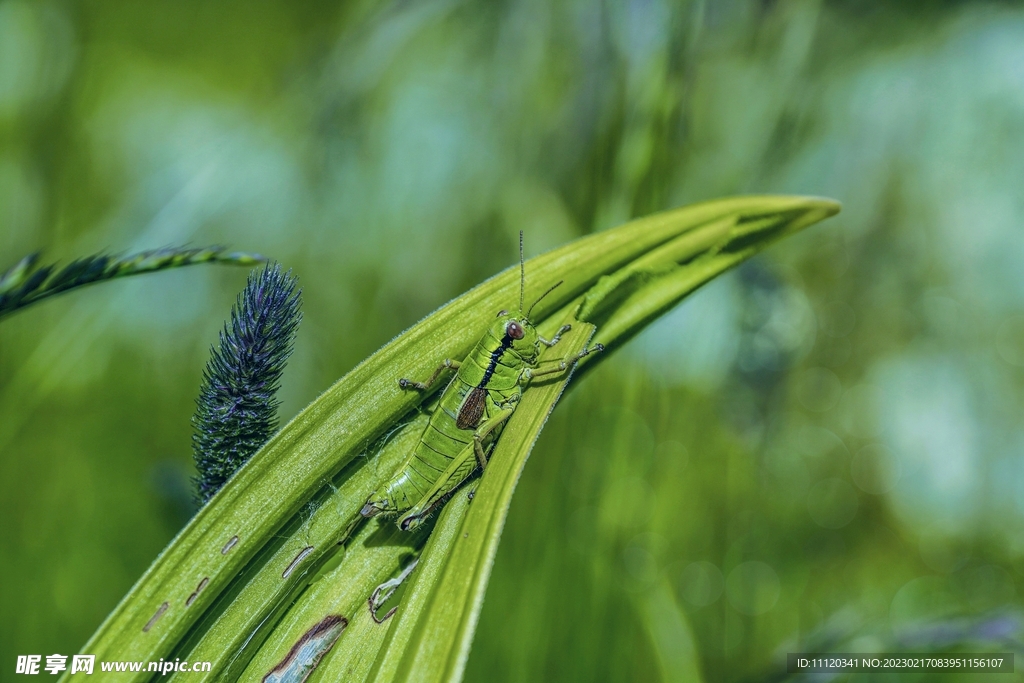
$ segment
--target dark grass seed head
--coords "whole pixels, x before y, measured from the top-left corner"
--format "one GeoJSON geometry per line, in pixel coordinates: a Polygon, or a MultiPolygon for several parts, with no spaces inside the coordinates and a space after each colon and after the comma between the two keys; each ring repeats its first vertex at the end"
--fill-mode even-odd
{"type": "Polygon", "coordinates": [[[193,453],[199,475],[196,479],[197,501],[204,504],[272,435],[278,427],[276,394],[286,362],[292,351],[296,332],[301,319],[301,290],[296,290],[296,278],[277,264],[268,264],[265,268],[250,274],[244,291],[240,294],[207,364],[193,420],[193,453]]]}

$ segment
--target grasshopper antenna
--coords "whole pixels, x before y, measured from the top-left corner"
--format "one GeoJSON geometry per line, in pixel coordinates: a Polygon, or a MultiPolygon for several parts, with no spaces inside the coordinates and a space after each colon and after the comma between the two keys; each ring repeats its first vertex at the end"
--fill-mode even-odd
{"type": "Polygon", "coordinates": [[[533,309],[536,305],[555,289],[561,285],[565,281],[559,281],[552,286],[537,299],[531,306],[525,318],[529,319],[533,309]]]}
{"type": "Polygon", "coordinates": [[[524,302],[525,282],[524,248],[524,235],[522,230],[520,230],[519,238],[520,264],[520,280],[521,280],[519,313],[522,314],[524,302]]]}

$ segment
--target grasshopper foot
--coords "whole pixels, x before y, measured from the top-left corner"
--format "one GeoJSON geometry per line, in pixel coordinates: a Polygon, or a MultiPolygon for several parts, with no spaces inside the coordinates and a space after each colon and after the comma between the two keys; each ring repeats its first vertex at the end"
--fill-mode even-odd
{"type": "Polygon", "coordinates": [[[409,515],[399,520],[399,528],[403,531],[409,531],[418,527],[425,521],[428,514],[425,513],[421,514],[417,514],[409,515]]]}
{"type": "Polygon", "coordinates": [[[373,501],[372,499],[367,501],[367,502],[360,511],[360,515],[366,518],[372,518],[386,510],[386,501],[373,501]]]}

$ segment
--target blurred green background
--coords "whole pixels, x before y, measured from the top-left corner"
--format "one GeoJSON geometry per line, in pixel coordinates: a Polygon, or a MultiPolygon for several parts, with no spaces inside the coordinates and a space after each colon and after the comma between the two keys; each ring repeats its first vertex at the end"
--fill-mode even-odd
{"type": "MultiPolygon", "coordinates": [[[[753,192],[820,194],[842,200],[844,212],[714,282],[580,381],[555,413],[536,449],[514,500],[467,671],[469,681],[608,680],[779,680],[786,652],[818,646],[836,651],[1021,649],[1024,553],[1024,5],[1007,2],[816,0],[469,2],[438,0],[345,3],[217,0],[51,2],[0,0],[0,270],[35,248],[62,260],[98,251],[218,243],[269,254],[299,274],[306,313],[281,391],[286,420],[360,360],[438,305],[515,261],[517,232],[525,230],[527,256],[638,215],[722,195],[753,192]]],[[[17,654],[74,653],[191,514],[190,418],[207,352],[246,277],[241,268],[198,267],[95,286],[28,310],[0,323],[0,662],[6,680],[17,654]]]]}

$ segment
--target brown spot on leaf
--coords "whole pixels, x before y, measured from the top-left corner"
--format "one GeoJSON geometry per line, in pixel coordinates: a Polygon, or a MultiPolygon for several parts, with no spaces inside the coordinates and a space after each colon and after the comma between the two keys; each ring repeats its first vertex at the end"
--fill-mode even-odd
{"type": "Polygon", "coordinates": [[[304,682],[315,669],[324,655],[330,651],[348,624],[348,620],[339,615],[329,615],[304,633],[292,647],[282,661],[267,673],[262,679],[262,683],[282,683],[286,681],[297,683],[304,682]]]}
{"type": "Polygon", "coordinates": [[[210,578],[204,577],[200,582],[193,593],[189,597],[186,601],[186,607],[190,606],[195,600],[208,583],[210,578]]]}
{"type": "Polygon", "coordinates": [[[373,596],[367,600],[371,617],[376,624],[382,624],[394,615],[397,610],[397,606],[392,607],[382,618],[378,618],[375,611],[376,607],[375,606],[373,596]]]}
{"type": "Polygon", "coordinates": [[[169,602],[163,602],[155,613],[143,628],[143,632],[148,632],[163,615],[168,610],[169,606],[169,602]]]}
{"type": "Polygon", "coordinates": [[[312,546],[307,546],[300,551],[285,570],[282,575],[282,578],[288,578],[289,576],[299,564],[304,559],[313,551],[314,547],[312,546]]]}
{"type": "Polygon", "coordinates": [[[239,539],[238,536],[233,536],[228,541],[223,547],[221,551],[221,555],[225,555],[238,543],[239,539]]]}

